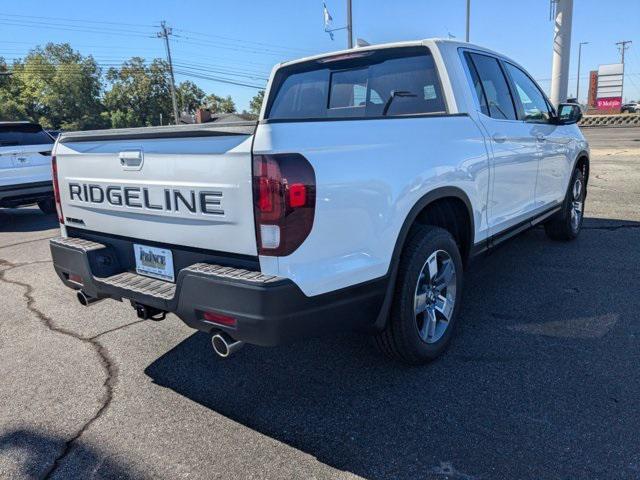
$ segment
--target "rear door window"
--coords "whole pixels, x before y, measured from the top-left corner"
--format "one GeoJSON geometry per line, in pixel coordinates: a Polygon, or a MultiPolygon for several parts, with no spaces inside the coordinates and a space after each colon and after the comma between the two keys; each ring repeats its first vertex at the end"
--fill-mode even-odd
{"type": "Polygon", "coordinates": [[[347,117],[378,117],[438,113],[446,113],[446,106],[436,68],[429,50],[424,47],[407,47],[394,49],[357,52],[334,59],[326,58],[282,68],[276,75],[272,89],[273,95],[267,107],[267,119],[337,119],[347,117]]]}
{"type": "Polygon", "coordinates": [[[19,125],[4,125],[0,124],[0,147],[5,146],[41,145],[46,144],[53,144],[54,142],[53,138],[49,135],[38,125],[29,124],[19,125]]]}

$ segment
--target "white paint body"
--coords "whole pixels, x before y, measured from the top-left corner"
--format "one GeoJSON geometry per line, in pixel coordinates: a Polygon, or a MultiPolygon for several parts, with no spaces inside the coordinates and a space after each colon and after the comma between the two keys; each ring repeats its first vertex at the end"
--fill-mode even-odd
{"type": "Polygon", "coordinates": [[[34,183],[51,181],[52,177],[51,168],[51,158],[50,154],[44,155],[39,152],[51,152],[52,144],[43,144],[41,145],[0,146],[0,188],[14,187],[18,188],[22,185],[34,183]]]}
{"type": "Polygon", "coordinates": [[[389,272],[394,247],[410,210],[426,195],[439,187],[454,187],[465,192],[473,210],[474,240],[477,244],[563,201],[576,158],[588,148],[577,126],[542,125],[508,120],[495,120],[480,113],[460,51],[469,48],[500,57],[496,53],[467,44],[442,40],[429,40],[363,48],[359,50],[421,45],[429,47],[438,69],[449,115],[276,123],[260,122],[253,137],[247,136],[58,143],[56,149],[64,215],[83,220],[85,229],[139,239],[245,255],[257,255],[252,200],[251,154],[298,153],[306,157],[314,169],[316,178],[316,206],[313,228],[301,246],[286,257],[259,256],[262,272],[291,279],[310,297],[381,277],[389,272]],[[144,208],[134,211],[102,205],[90,206],[71,200],[66,185],[71,181],[153,187],[220,189],[224,214],[214,218],[196,214],[155,212],[144,208]],[[131,148],[144,150],[144,165],[136,171],[122,169],[118,153],[131,148]]]}

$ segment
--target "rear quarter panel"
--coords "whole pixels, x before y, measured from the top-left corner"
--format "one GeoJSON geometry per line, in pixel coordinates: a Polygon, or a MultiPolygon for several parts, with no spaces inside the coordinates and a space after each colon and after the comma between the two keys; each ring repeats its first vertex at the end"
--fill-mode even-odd
{"type": "Polygon", "coordinates": [[[411,208],[427,193],[439,187],[457,187],[465,192],[473,207],[476,242],[486,237],[486,215],[488,184],[488,159],[484,138],[473,120],[465,115],[447,115],[363,120],[263,123],[258,127],[254,143],[254,154],[299,153],[305,156],[315,169],[317,188],[316,211],[312,231],[303,244],[291,255],[284,257],[260,257],[263,272],[292,278],[309,297],[381,277],[387,273],[397,238],[411,208]]]}

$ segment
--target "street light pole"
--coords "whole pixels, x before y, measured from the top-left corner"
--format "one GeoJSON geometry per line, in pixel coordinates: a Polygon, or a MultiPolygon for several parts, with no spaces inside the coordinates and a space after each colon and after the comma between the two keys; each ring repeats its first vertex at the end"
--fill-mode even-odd
{"type": "Polygon", "coordinates": [[[581,50],[583,45],[589,44],[589,42],[581,42],[579,43],[578,64],[577,80],[576,93],[576,99],[579,105],[580,101],[579,95],[580,81],[581,59],[581,50]]]}
{"type": "Polygon", "coordinates": [[[466,7],[466,42],[470,42],[470,16],[471,0],[467,0],[466,7]]]}
{"type": "Polygon", "coordinates": [[[352,18],[352,0],[347,0],[347,30],[348,44],[348,48],[351,49],[353,48],[353,41],[352,18]]]}

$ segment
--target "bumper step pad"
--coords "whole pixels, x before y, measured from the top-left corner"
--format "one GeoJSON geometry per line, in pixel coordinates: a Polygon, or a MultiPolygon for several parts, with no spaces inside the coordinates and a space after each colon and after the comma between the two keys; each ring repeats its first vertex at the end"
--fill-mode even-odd
{"type": "Polygon", "coordinates": [[[283,280],[283,278],[276,276],[264,274],[258,271],[251,271],[249,270],[223,266],[214,264],[197,263],[185,268],[185,270],[191,272],[221,278],[226,278],[236,280],[242,280],[254,283],[261,284],[277,282],[283,280]]]}
{"type": "Polygon", "coordinates": [[[106,246],[100,243],[95,242],[78,238],[64,237],[58,237],[50,240],[51,243],[65,247],[71,248],[85,252],[106,248],[106,246]]]}
{"type": "Polygon", "coordinates": [[[102,284],[123,289],[140,294],[149,296],[165,300],[172,300],[175,294],[176,285],[172,283],[129,272],[123,272],[107,278],[96,278],[96,281],[102,284]]]}
{"type": "MultiPolygon", "coordinates": [[[[91,276],[96,285],[102,285],[150,297],[165,302],[173,302],[176,292],[176,284],[138,274],[134,272],[125,271],[109,276],[91,276]]],[[[206,263],[196,263],[181,269],[181,272],[195,274],[204,278],[230,280],[257,285],[270,284],[284,280],[281,277],[263,274],[262,272],[206,263]]],[[[107,248],[104,244],[83,239],[68,237],[59,237],[50,240],[52,244],[75,250],[85,254],[107,248]]],[[[125,298],[126,292],[120,292],[125,298]]]]}

